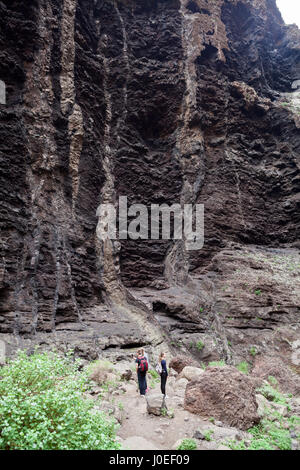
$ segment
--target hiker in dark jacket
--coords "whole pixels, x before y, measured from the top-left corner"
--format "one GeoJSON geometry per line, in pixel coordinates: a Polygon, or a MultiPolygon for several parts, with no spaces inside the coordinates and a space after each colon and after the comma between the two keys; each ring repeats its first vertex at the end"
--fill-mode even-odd
{"type": "Polygon", "coordinates": [[[161,373],[161,391],[164,396],[166,396],[166,385],[168,374],[166,361],[166,357],[165,353],[162,352],[159,357],[159,362],[161,365],[162,370],[161,373]]]}
{"type": "Polygon", "coordinates": [[[138,349],[136,363],[136,368],[140,393],[140,395],[146,395],[147,385],[146,377],[147,371],[143,371],[141,370],[142,364],[146,359],[144,355],[143,356],[143,351],[139,350],[138,349]]]}

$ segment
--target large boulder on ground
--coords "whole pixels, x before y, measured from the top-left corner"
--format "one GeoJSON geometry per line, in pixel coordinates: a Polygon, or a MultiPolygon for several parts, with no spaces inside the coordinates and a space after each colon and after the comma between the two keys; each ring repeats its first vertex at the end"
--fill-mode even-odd
{"type": "Polygon", "coordinates": [[[220,443],[225,443],[231,440],[241,440],[249,438],[249,434],[238,429],[229,427],[220,427],[215,425],[211,423],[212,424],[200,426],[194,433],[193,438],[200,440],[206,440],[206,436],[209,435],[211,440],[220,443]]]}
{"type": "Polygon", "coordinates": [[[204,372],[204,369],[201,369],[196,367],[190,366],[186,366],[181,372],[178,378],[184,378],[188,380],[188,381],[197,380],[199,379],[204,372]]]}
{"type": "Polygon", "coordinates": [[[258,407],[255,396],[255,388],[253,380],[233,367],[227,367],[210,367],[199,377],[197,381],[192,381],[187,384],[185,393],[184,408],[189,411],[208,418],[213,417],[232,427],[236,427],[244,431],[260,421],[257,411],[258,407]]]}
{"type": "Polygon", "coordinates": [[[160,394],[156,394],[152,395],[148,394],[146,395],[147,407],[147,411],[149,414],[153,414],[157,416],[161,416],[163,413],[167,411],[167,408],[164,396],[160,394]]]}
{"type": "Polygon", "coordinates": [[[259,416],[261,418],[270,413],[272,409],[271,408],[271,404],[264,396],[260,394],[256,394],[256,400],[258,407],[257,412],[259,416]]]}
{"type": "Polygon", "coordinates": [[[174,385],[174,391],[177,396],[184,397],[185,395],[185,390],[188,383],[188,380],[184,378],[180,378],[182,379],[177,380],[175,384],[174,385]]]}
{"type": "Polygon", "coordinates": [[[182,357],[176,357],[172,359],[169,364],[169,367],[175,370],[176,372],[181,373],[182,370],[187,366],[196,366],[197,368],[197,364],[192,358],[182,357]]]}
{"type": "Polygon", "coordinates": [[[278,384],[278,389],[283,393],[290,393],[296,396],[300,396],[300,377],[290,369],[288,365],[283,362],[279,357],[273,356],[261,356],[263,357],[258,357],[255,361],[254,367],[251,374],[254,378],[258,380],[259,385],[264,381],[262,380],[267,380],[271,376],[277,380],[278,384]]]}
{"type": "Polygon", "coordinates": [[[257,411],[259,416],[262,417],[267,416],[271,417],[270,414],[275,411],[280,415],[283,416],[287,416],[288,412],[288,408],[286,405],[278,403],[271,402],[264,397],[263,395],[257,393],[256,397],[256,401],[258,405],[258,409],[257,411]]]}

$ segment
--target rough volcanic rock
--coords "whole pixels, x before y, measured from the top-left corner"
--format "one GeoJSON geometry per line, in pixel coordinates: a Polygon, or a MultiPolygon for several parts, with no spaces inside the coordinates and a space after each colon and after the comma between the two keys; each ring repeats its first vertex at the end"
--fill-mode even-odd
{"type": "Polygon", "coordinates": [[[201,377],[204,372],[204,370],[197,367],[196,367],[187,366],[183,368],[178,378],[184,378],[188,380],[189,381],[196,381],[201,377]]]}
{"type": "Polygon", "coordinates": [[[283,362],[281,358],[277,356],[263,356],[257,358],[254,364],[251,374],[254,378],[258,378],[262,380],[267,380],[270,376],[275,378],[278,384],[278,389],[282,392],[286,393],[290,393],[296,396],[300,397],[300,379],[295,370],[292,369],[291,364],[287,362],[283,362]]]}
{"type": "Polygon", "coordinates": [[[162,395],[152,395],[148,393],[147,395],[146,393],[147,411],[148,413],[153,415],[160,416],[165,412],[167,411],[167,407],[165,399],[166,398],[162,395]]]}
{"type": "MultiPolygon", "coordinates": [[[[284,283],[269,264],[270,279],[251,276],[252,287],[263,295],[254,297],[239,289],[239,299],[224,290],[229,281],[237,282],[239,278],[231,270],[232,243],[245,254],[250,243],[256,245],[252,252],[270,254],[269,248],[277,248],[284,257],[299,257],[297,241],[300,234],[299,203],[299,124],[300,34],[297,26],[285,26],[274,0],[167,0],[62,0],[32,0],[29,5],[15,0],[1,0],[0,5],[0,78],[6,85],[6,104],[0,104],[0,222],[1,226],[0,263],[0,333],[7,346],[46,342],[51,333],[54,342],[77,345],[81,355],[92,356],[101,351],[153,343],[155,347],[163,343],[162,330],[177,340],[170,346],[188,349],[199,360],[244,358],[250,345],[256,341],[258,349],[278,347],[275,329],[291,324],[293,336],[299,331],[299,298],[296,290],[283,292],[284,283]],[[98,238],[100,202],[116,206],[120,196],[127,196],[129,204],[205,204],[205,244],[202,250],[189,251],[185,240],[120,240],[104,243],[98,238]],[[129,289],[152,289],[150,305],[138,301],[129,289]],[[98,313],[107,307],[112,324],[107,324],[98,313]],[[200,351],[193,346],[201,341],[205,345],[200,351]]],[[[243,262],[239,255],[238,264],[249,273],[260,273],[260,268],[243,262]]],[[[287,267],[281,270],[291,279],[291,273],[287,267]]]]}
{"type": "Polygon", "coordinates": [[[252,379],[231,367],[217,368],[219,367],[209,367],[197,381],[192,381],[187,384],[184,404],[184,408],[189,411],[208,418],[213,417],[232,427],[236,427],[243,430],[246,430],[260,421],[257,412],[257,405],[255,397],[255,389],[252,379]]]}
{"type": "MultiPolygon", "coordinates": [[[[192,360],[191,358],[183,357],[173,357],[169,364],[169,367],[174,369],[177,373],[181,373],[183,369],[187,366],[192,366],[193,364],[192,360]]],[[[194,363],[195,365],[197,364],[195,363],[194,363]]]]}

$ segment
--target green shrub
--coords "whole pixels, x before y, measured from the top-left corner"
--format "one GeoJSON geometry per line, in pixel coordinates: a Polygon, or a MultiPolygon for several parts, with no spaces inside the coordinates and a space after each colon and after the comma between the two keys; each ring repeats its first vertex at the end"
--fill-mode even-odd
{"type": "Polygon", "coordinates": [[[200,341],[196,343],[196,347],[198,351],[202,351],[202,350],[204,347],[204,343],[201,341],[200,341]]]}
{"type": "Polygon", "coordinates": [[[194,439],[190,439],[186,438],[187,439],[183,439],[181,443],[177,448],[177,450],[195,450],[197,449],[197,445],[195,440],[194,439]]]}
{"type": "Polygon", "coordinates": [[[157,371],[153,369],[149,369],[148,372],[149,375],[154,379],[160,379],[160,377],[157,371]]]}
{"type": "Polygon", "coordinates": [[[226,366],[226,364],[224,360],[219,360],[221,361],[213,361],[208,364],[208,367],[222,367],[226,366]]]}
{"type": "Polygon", "coordinates": [[[291,450],[291,440],[289,430],[285,429],[281,427],[277,427],[273,422],[265,419],[258,425],[249,430],[250,434],[252,434],[253,438],[251,442],[250,450],[272,450],[275,446],[281,450],[291,450]]]}
{"type": "Polygon", "coordinates": [[[269,376],[268,379],[269,383],[274,386],[278,385],[278,382],[276,378],[272,376],[269,376]]]}
{"type": "Polygon", "coordinates": [[[249,364],[245,361],[243,361],[239,363],[236,367],[239,371],[245,374],[248,374],[249,372],[249,364]]]}
{"type": "Polygon", "coordinates": [[[208,430],[203,433],[204,438],[206,441],[210,441],[212,440],[213,430],[208,430]]]}
{"type": "Polygon", "coordinates": [[[121,446],[115,442],[115,423],[100,412],[90,412],[94,405],[91,400],[84,399],[82,393],[88,388],[88,378],[86,372],[78,372],[78,361],[71,361],[71,353],[64,358],[54,353],[36,353],[28,357],[25,352],[19,352],[17,358],[0,369],[0,449],[5,450],[19,449],[24,450],[85,450],[117,449],[121,446]]]}
{"type": "Polygon", "coordinates": [[[273,450],[277,449],[284,450],[291,450],[291,439],[290,435],[289,430],[284,428],[281,423],[277,426],[274,422],[264,418],[259,425],[255,426],[248,431],[251,438],[250,444],[247,448],[244,441],[230,441],[225,443],[232,449],[235,450],[273,450]]]}

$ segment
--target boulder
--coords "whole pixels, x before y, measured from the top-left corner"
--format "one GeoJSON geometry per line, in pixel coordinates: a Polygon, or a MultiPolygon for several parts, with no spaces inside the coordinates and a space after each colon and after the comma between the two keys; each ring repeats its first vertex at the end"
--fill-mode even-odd
{"type": "Polygon", "coordinates": [[[206,440],[206,436],[209,434],[212,441],[214,441],[220,444],[228,442],[230,440],[241,440],[247,438],[248,434],[239,430],[239,429],[228,427],[219,427],[213,424],[205,425],[195,431],[193,437],[199,440],[206,440]]]}
{"type": "Polygon", "coordinates": [[[167,382],[167,386],[169,389],[169,387],[173,388],[175,386],[176,382],[176,378],[173,376],[169,377],[171,376],[168,376],[167,382]]]}
{"type": "Polygon", "coordinates": [[[271,405],[269,401],[262,395],[260,394],[256,394],[255,396],[258,407],[257,412],[259,417],[261,418],[267,414],[271,411],[271,405]]]}
{"type": "MultiPolygon", "coordinates": [[[[275,411],[282,416],[285,417],[288,415],[288,408],[286,405],[269,401],[262,395],[257,393],[256,397],[256,401],[258,405],[258,415],[261,417],[268,415],[273,412],[275,411]]],[[[273,420],[276,419],[273,416],[273,420]]]]}
{"type": "Polygon", "coordinates": [[[164,395],[159,394],[151,395],[147,394],[146,397],[147,407],[147,411],[149,414],[153,414],[157,416],[159,416],[163,415],[164,411],[162,410],[167,410],[167,408],[164,395]]]}
{"type": "Polygon", "coordinates": [[[188,380],[186,378],[182,378],[178,380],[177,380],[175,384],[174,385],[174,391],[177,396],[180,395],[178,396],[184,397],[187,384],[188,384],[188,380]]]}
{"type": "Polygon", "coordinates": [[[177,373],[174,369],[170,368],[169,369],[169,378],[176,378],[178,375],[178,371],[177,373]]]}
{"type": "Polygon", "coordinates": [[[179,373],[187,366],[192,366],[196,365],[194,360],[192,358],[182,357],[176,357],[172,359],[169,364],[169,367],[173,369],[178,373],[179,373]]]}
{"type": "Polygon", "coordinates": [[[246,375],[240,372],[234,367],[209,367],[205,371],[196,381],[192,381],[187,384],[185,393],[184,408],[189,411],[207,418],[214,417],[230,427],[236,427],[244,431],[260,421],[257,411],[258,406],[255,397],[255,387],[252,379],[246,375]]]}
{"type": "Polygon", "coordinates": [[[272,403],[271,405],[273,410],[280,414],[281,416],[286,417],[288,414],[288,409],[286,405],[278,403],[272,403]]]}
{"type": "Polygon", "coordinates": [[[126,371],[121,374],[121,380],[127,381],[131,380],[132,376],[133,375],[131,370],[129,369],[126,370],[126,371]]]}
{"type": "Polygon", "coordinates": [[[204,372],[204,370],[196,367],[190,366],[186,366],[181,372],[179,376],[180,378],[184,378],[188,380],[188,381],[197,380],[199,379],[204,372]]]}

